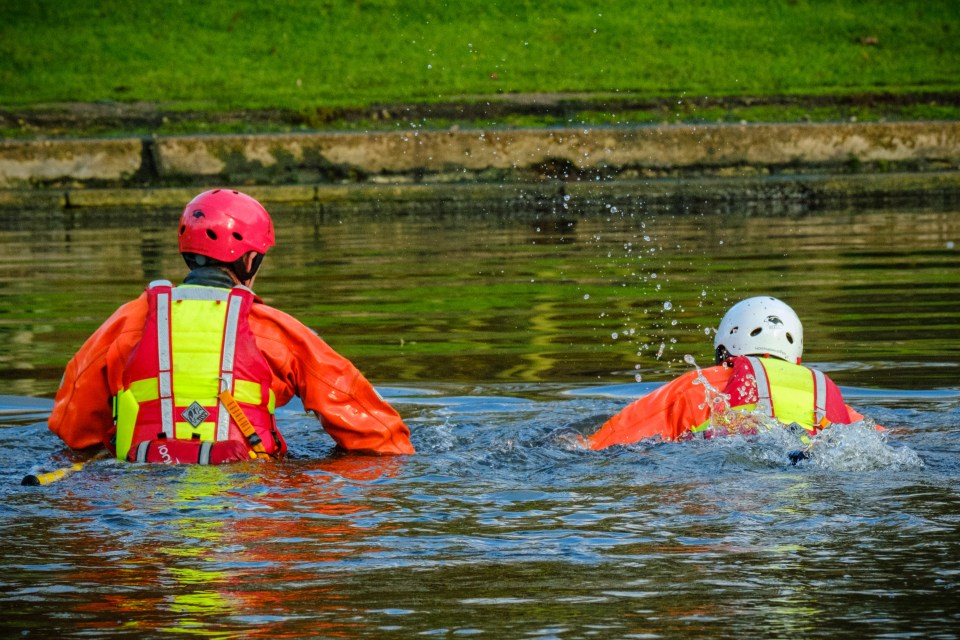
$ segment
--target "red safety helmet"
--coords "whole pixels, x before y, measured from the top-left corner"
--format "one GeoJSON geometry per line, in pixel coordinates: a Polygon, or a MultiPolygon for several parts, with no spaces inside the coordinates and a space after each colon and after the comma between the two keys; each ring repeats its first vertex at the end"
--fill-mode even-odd
{"type": "Polygon", "coordinates": [[[239,191],[226,189],[215,189],[198,194],[184,209],[179,228],[179,251],[208,257],[231,265],[251,250],[263,256],[275,243],[273,223],[268,212],[257,200],[239,191]]]}

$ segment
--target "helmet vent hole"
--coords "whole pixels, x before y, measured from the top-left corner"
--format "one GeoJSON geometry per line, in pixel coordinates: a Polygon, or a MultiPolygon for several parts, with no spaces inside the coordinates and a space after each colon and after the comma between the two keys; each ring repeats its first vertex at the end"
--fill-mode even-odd
{"type": "Polygon", "coordinates": [[[186,229],[186,227],[185,225],[181,225],[179,229],[179,235],[183,235],[186,229]]]}
{"type": "Polygon", "coordinates": [[[758,327],[759,328],[754,329],[750,334],[751,337],[755,337],[761,333],[762,332],[762,328],[758,327]]]}
{"type": "Polygon", "coordinates": [[[243,240],[243,236],[240,234],[236,232],[233,232],[232,234],[235,240],[236,239],[237,241],[241,241],[243,240]]]}
{"type": "Polygon", "coordinates": [[[788,333],[787,332],[786,337],[787,341],[791,344],[795,343],[794,342],[794,340],[792,334],[788,333]]]}
{"type": "Polygon", "coordinates": [[[217,236],[215,232],[209,229],[206,230],[206,235],[212,240],[217,240],[217,236]]]}

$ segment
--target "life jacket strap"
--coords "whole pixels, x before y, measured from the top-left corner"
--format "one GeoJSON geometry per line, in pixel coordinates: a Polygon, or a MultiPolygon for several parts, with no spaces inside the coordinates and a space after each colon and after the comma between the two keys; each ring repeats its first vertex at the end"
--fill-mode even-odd
{"type": "Polygon", "coordinates": [[[747,357],[753,371],[757,386],[758,399],[756,405],[756,409],[764,414],[776,418],[771,395],[769,380],[762,362],[759,358],[748,356],[747,357]]]}
{"type": "Polygon", "coordinates": [[[198,456],[198,464],[203,465],[210,465],[210,456],[213,444],[213,441],[203,441],[200,446],[198,456]]]}
{"type": "MultiPolygon", "coordinates": [[[[220,376],[221,390],[231,392],[234,388],[234,369],[239,318],[243,302],[243,298],[231,291],[228,295],[228,307],[224,329],[220,368],[220,376]]],[[[228,439],[229,419],[233,412],[227,414],[221,410],[218,414],[217,433],[217,440],[223,440],[228,439]]]]}
{"type": "Polygon", "coordinates": [[[814,424],[820,427],[825,427],[831,423],[826,417],[827,387],[825,375],[821,372],[811,368],[814,378],[815,393],[814,391],[815,406],[814,424]]]}
{"type": "Polygon", "coordinates": [[[164,437],[171,437],[175,434],[174,421],[174,405],[172,375],[172,350],[170,330],[170,293],[169,289],[158,293],[156,300],[157,308],[157,331],[159,367],[158,376],[158,393],[161,410],[161,429],[164,437]]]}
{"type": "Polygon", "coordinates": [[[265,449],[260,438],[252,424],[243,412],[241,408],[229,390],[223,390],[218,396],[223,405],[227,410],[258,457],[270,457],[265,449]]]}

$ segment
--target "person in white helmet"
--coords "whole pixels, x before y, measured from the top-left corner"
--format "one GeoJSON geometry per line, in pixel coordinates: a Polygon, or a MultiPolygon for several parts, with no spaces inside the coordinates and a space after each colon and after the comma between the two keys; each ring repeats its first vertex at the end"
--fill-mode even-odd
{"type": "Polygon", "coordinates": [[[797,423],[811,435],[830,424],[849,424],[863,419],[862,415],[845,404],[839,388],[823,373],[800,364],[803,350],[803,329],[799,318],[790,306],[773,297],[761,296],[744,299],[731,307],[720,322],[715,339],[716,366],[691,371],[630,404],[607,422],[587,440],[591,449],[599,449],[618,444],[630,444],[649,437],[658,436],[665,440],[683,440],[700,433],[707,436],[725,433],[749,432],[760,416],[772,418],[786,425],[797,423]]]}

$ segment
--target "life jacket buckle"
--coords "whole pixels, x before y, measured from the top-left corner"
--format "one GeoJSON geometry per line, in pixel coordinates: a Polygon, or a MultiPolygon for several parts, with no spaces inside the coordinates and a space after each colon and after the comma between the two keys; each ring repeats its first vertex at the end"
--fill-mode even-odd
{"type": "Polygon", "coordinates": [[[259,457],[270,457],[254,427],[245,414],[231,393],[228,389],[224,389],[218,396],[220,400],[229,413],[248,442],[253,452],[259,457]]]}

